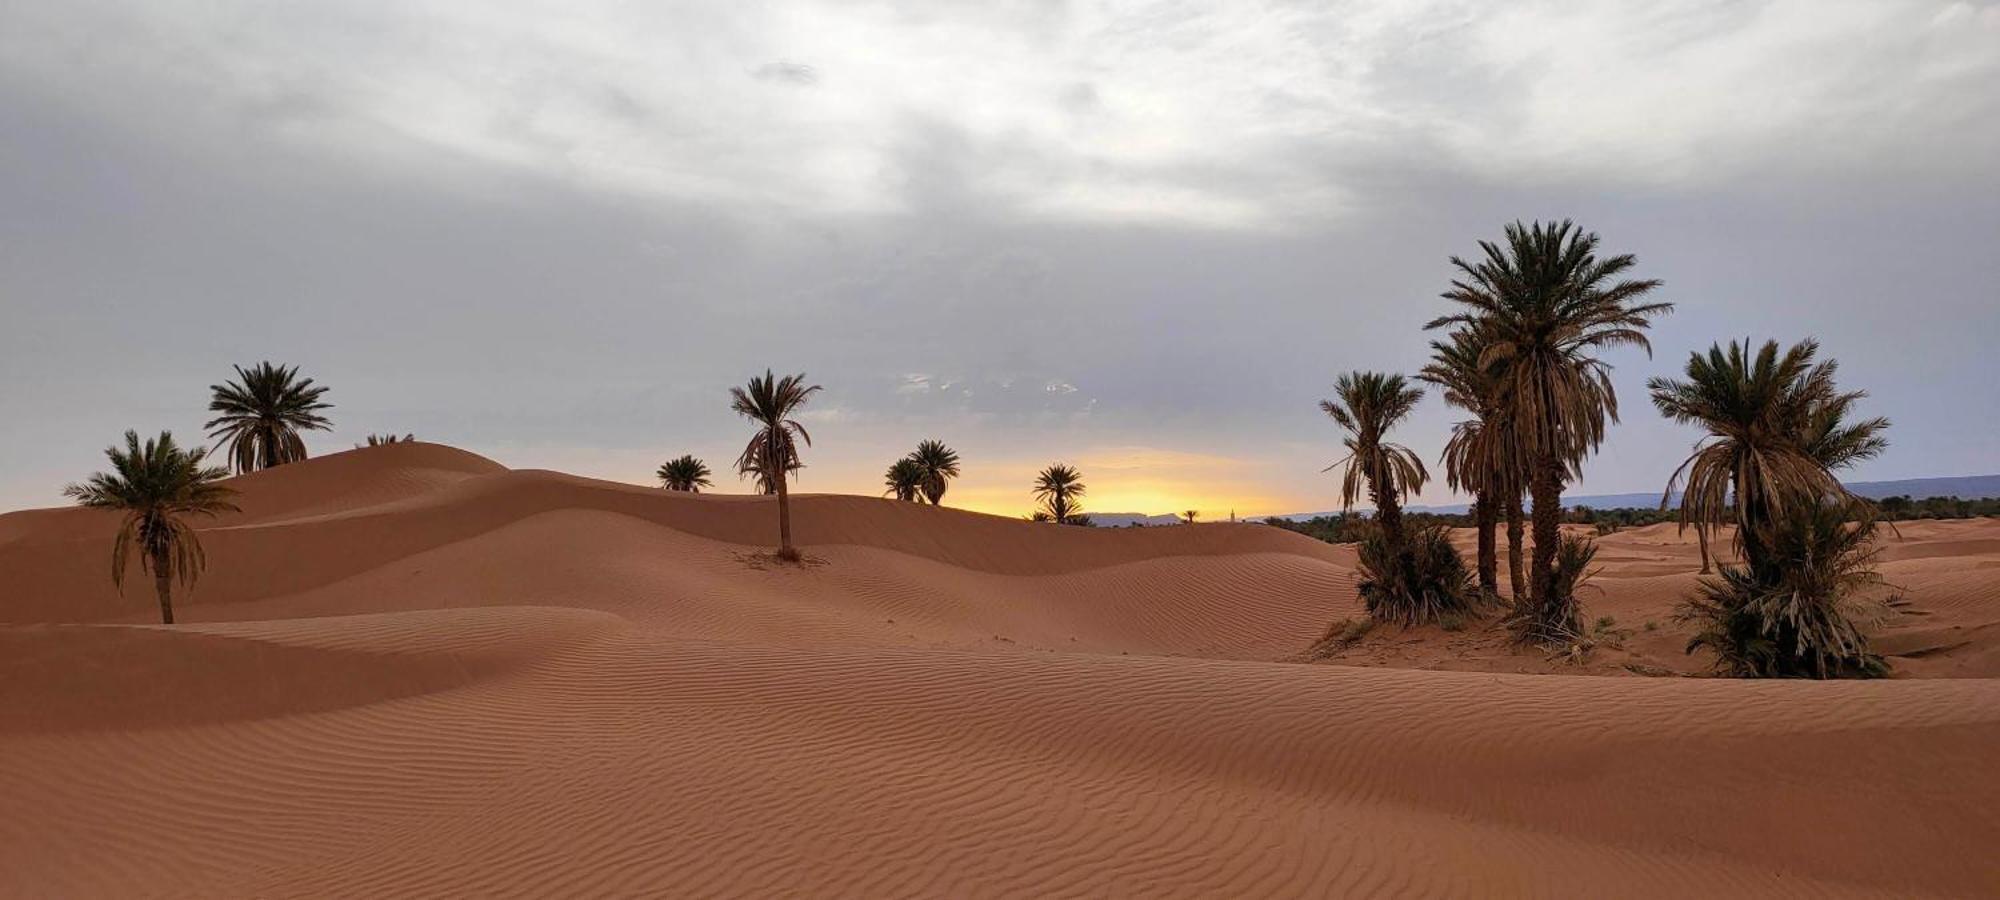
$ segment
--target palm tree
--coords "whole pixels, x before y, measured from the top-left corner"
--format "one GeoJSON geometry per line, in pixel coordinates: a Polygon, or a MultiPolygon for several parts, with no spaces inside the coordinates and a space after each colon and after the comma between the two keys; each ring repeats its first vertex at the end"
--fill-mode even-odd
{"type": "Polygon", "coordinates": [[[773,488],[778,499],[780,542],[778,558],[795,562],[800,557],[792,542],[788,487],[788,474],[802,467],[798,455],[798,441],[811,445],[810,435],[803,426],[791,418],[821,386],[806,386],[803,373],[777,380],[768,368],[765,376],[752,378],[746,386],[731,389],[733,410],[756,423],[758,428],[736,463],[740,474],[757,476],[762,483],[773,488]]]}
{"type": "Polygon", "coordinates": [[[1879,454],[1886,446],[1887,421],[1878,417],[1847,426],[1844,419],[1863,392],[1840,393],[1834,385],[1836,362],[1816,362],[1818,343],[1808,340],[1781,351],[1776,341],[1766,341],[1753,357],[1746,343],[1714,344],[1706,354],[1692,353],[1685,369],[1686,380],[1655,378],[1648,380],[1653,402],[1663,415],[1681,424],[1699,424],[1709,431],[1670,479],[1662,506],[1684,485],[1680,507],[1681,527],[1695,527],[1700,537],[1734,519],[1738,546],[1749,569],[1763,574],[1770,562],[1766,548],[1791,507],[1823,498],[1851,499],[1832,471],[1879,454]]]}
{"type": "Polygon", "coordinates": [[[1423,396],[1422,390],[1412,386],[1400,375],[1356,371],[1340,376],[1334,389],[1339,401],[1321,400],[1320,408],[1350,434],[1343,442],[1350,454],[1325,470],[1346,466],[1341,490],[1344,513],[1352,509],[1365,479],[1376,512],[1375,517],[1391,549],[1402,547],[1401,501],[1411,492],[1420,490],[1429,477],[1417,455],[1406,447],[1382,440],[1386,432],[1409,415],[1423,396]]]}
{"type": "Polygon", "coordinates": [[[1033,493],[1042,506],[1042,510],[1050,520],[1058,524],[1076,524],[1082,519],[1080,498],[1087,492],[1079,470],[1065,464],[1058,463],[1048,466],[1038,474],[1033,493]]]}
{"type": "Polygon", "coordinates": [[[1183,520],[1184,524],[1192,525],[1197,523],[1198,514],[1198,510],[1189,509],[1183,513],[1183,520]]]}
{"type": "Polygon", "coordinates": [[[299,379],[297,367],[275,366],[267,361],[248,369],[235,365],[237,379],[222,385],[211,385],[212,399],[208,410],[222,414],[205,424],[209,438],[226,444],[235,471],[240,474],[306,459],[308,455],[299,431],[328,429],[331,423],[318,413],[332,406],[319,400],[329,389],[315,386],[311,378],[299,379]]]}
{"type": "Polygon", "coordinates": [[[1717,654],[1717,668],[1733,677],[1881,677],[1890,673],[1885,659],[1871,651],[1863,628],[1888,616],[1888,606],[1869,597],[1871,590],[1885,583],[1874,567],[1876,518],[1871,504],[1819,496],[1797,499],[1763,539],[1770,556],[1785,561],[1761,575],[1748,567],[1724,566],[1719,576],[1701,579],[1696,595],[1682,603],[1675,617],[1700,628],[1687,645],[1688,653],[1705,646],[1717,654]]]}
{"type": "Polygon", "coordinates": [[[1524,584],[1522,578],[1519,455],[1514,453],[1501,383],[1492,370],[1481,364],[1488,344],[1476,329],[1453,330],[1448,341],[1432,341],[1433,357],[1417,377],[1440,387],[1447,403],[1473,413],[1475,418],[1457,422],[1442,454],[1448,487],[1473,493],[1472,509],[1477,533],[1477,568],[1479,588],[1488,597],[1498,597],[1497,528],[1504,511],[1509,520],[1511,592],[1518,601],[1524,584]]]}
{"type": "Polygon", "coordinates": [[[921,492],[923,497],[934,506],[939,504],[947,489],[949,480],[960,475],[960,456],[939,440],[924,440],[908,458],[917,465],[922,474],[921,492]]]}
{"type": "Polygon", "coordinates": [[[153,575],[163,624],[174,623],[171,593],[175,579],[190,589],[205,566],[205,556],[195,531],[185,518],[192,516],[209,516],[238,509],[229,499],[235,491],[219,483],[229,474],[225,468],[205,465],[206,449],[181,450],[168,431],[141,444],[136,431],[127,431],[123,451],[114,445],[105,451],[114,471],[94,474],[84,483],[68,485],[63,492],[83,507],[122,511],[125,517],[114,541],[111,570],[114,585],[122,590],[129,554],[136,548],[143,571],[153,575]]]}
{"type": "Polygon", "coordinates": [[[1728,674],[1751,677],[1803,676],[1820,678],[1887,674],[1886,664],[1870,651],[1857,621],[1878,612],[1858,595],[1882,581],[1872,568],[1875,509],[1847,492],[1832,472],[1886,450],[1886,418],[1846,421],[1864,392],[1840,392],[1835,385],[1836,362],[1816,362],[1818,344],[1808,339],[1787,349],[1769,340],[1752,356],[1745,341],[1691,355],[1684,381],[1657,377],[1649,382],[1655,404],[1670,419],[1704,426],[1709,431],[1669,482],[1668,495],[1685,480],[1680,519],[1703,535],[1733,517],[1744,566],[1723,566],[1718,578],[1704,579],[1697,595],[1682,606],[1681,617],[1704,627],[1688,647],[1710,646],[1728,674]]]}
{"type": "Polygon", "coordinates": [[[900,501],[913,502],[920,501],[925,479],[925,474],[921,465],[912,456],[899,459],[888,468],[885,474],[886,493],[900,501]]]}
{"type": "Polygon", "coordinates": [[[397,435],[389,432],[389,434],[370,434],[366,436],[364,443],[355,445],[357,449],[368,447],[375,447],[401,443],[414,443],[414,434],[397,435]]]}
{"type": "Polygon", "coordinates": [[[1645,332],[1655,317],[1671,311],[1671,304],[1636,302],[1659,286],[1659,281],[1620,278],[1637,263],[1631,254],[1597,258],[1598,237],[1565,221],[1552,225],[1514,223],[1506,228],[1505,247],[1481,241],[1484,258],[1474,263],[1453,256],[1451,263],[1462,275],[1443,296],[1465,307],[1462,312],[1433,320],[1426,328],[1454,326],[1478,330],[1489,341],[1481,360],[1498,378],[1513,428],[1512,438],[1524,461],[1533,509],[1534,550],[1530,568],[1531,606],[1516,610],[1515,622],[1523,639],[1554,642],[1582,631],[1575,594],[1557,589],[1554,567],[1560,544],[1561,492],[1566,482],[1580,473],[1583,460],[1601,444],[1607,420],[1616,423],[1618,410],[1609,365],[1592,354],[1602,349],[1629,344],[1651,351],[1645,332]]]}
{"type": "Polygon", "coordinates": [[[665,489],[678,492],[699,493],[701,488],[712,486],[710,468],[701,460],[688,454],[666,461],[655,472],[665,489]]]}

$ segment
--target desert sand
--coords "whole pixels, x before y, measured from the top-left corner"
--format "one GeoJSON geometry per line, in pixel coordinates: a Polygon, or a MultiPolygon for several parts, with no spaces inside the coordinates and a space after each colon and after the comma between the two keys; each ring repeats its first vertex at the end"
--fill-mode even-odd
{"type": "Polygon", "coordinates": [[[874,498],[797,495],[796,524],[808,566],[767,561],[775,511],[764,497],[683,494],[504,466],[446,446],[402,444],[336,454],[235,479],[243,509],[202,530],[211,565],[172,628],[158,626],[149,584],[114,592],[106,570],[115,515],[63,508],[0,515],[0,888],[12,896],[585,895],[1115,896],[1542,895],[1592,896],[1995,895],[2000,881],[2000,521],[1900,523],[1882,570],[1909,600],[1877,638],[1902,677],[1884,682],[1804,683],[1640,676],[1703,672],[1671,610],[1697,576],[1693,541],[1662,525],[1605,536],[1589,614],[1614,618],[1605,642],[1579,662],[1510,650],[1493,627],[1380,629],[1332,660],[1302,661],[1329,622],[1358,615],[1351,550],[1260,525],[1076,530],[874,498]]]}

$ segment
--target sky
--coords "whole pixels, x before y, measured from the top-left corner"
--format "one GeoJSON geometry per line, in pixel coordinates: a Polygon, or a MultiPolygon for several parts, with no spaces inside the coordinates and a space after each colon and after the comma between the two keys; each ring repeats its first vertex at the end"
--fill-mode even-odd
{"type": "MultiPolygon", "coordinates": [[[[315,454],[347,449],[371,432],[408,432],[526,467],[646,484],[660,460],[691,451],[719,470],[718,490],[748,490],[727,471],[751,429],[728,409],[727,389],[769,368],[823,385],[803,417],[814,439],[798,491],[879,494],[885,466],[926,437],[946,440],[965,460],[946,505],[1022,515],[1035,470],[1057,460],[1083,469],[1089,510],[1250,515],[1336,509],[1340,430],[1316,407],[1342,371],[1420,369],[1451,265],[1513,220],[1572,218],[1637,263],[1678,309],[1652,329],[1653,352],[1611,351],[1622,417],[1573,494],[1658,490],[1698,435],[1659,418],[1643,387],[1717,340],[1816,337],[1871,413],[1892,418],[1891,450],[1848,474],[1861,479],[2000,473],[2000,4],[1987,2],[1813,0],[1553,3],[598,2],[135,2],[4,0],[0,23],[0,417],[14,435],[0,461],[0,509],[55,505],[125,429],[200,434],[210,385],[261,359],[292,364],[331,389],[333,431],[307,435],[315,454]]],[[[1458,412],[1431,395],[1395,438],[1434,461],[1458,412]]],[[[1440,482],[1414,502],[1452,502],[1440,482]]]]}

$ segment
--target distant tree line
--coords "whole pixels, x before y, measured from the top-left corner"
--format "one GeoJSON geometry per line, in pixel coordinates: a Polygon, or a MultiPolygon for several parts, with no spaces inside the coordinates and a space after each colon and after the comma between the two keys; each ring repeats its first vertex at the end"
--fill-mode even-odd
{"type": "MultiPolygon", "coordinates": [[[[1955,496],[1918,499],[1898,495],[1874,501],[1880,519],[1899,521],[1930,519],[1962,519],[2000,516],[2000,498],[1963,499],[1955,496]]],[[[1361,513],[1337,513],[1300,520],[1272,517],[1261,520],[1263,524],[1299,533],[1329,543],[1356,543],[1367,536],[1371,518],[1361,513]]],[[[1595,526],[1600,533],[1611,533],[1622,529],[1678,521],[1678,511],[1646,507],[1596,508],[1577,505],[1563,516],[1564,523],[1595,526]]],[[[1477,525],[1477,513],[1405,512],[1402,519],[1416,528],[1440,525],[1456,528],[1471,528],[1477,525]]]]}
{"type": "Polygon", "coordinates": [[[1955,496],[1945,497],[1931,497],[1915,501],[1910,496],[1899,495],[1881,499],[1876,503],[1884,519],[1895,520],[1940,519],[1958,519],[1988,517],[2000,517],[2000,498],[1961,499],[1955,496]]]}

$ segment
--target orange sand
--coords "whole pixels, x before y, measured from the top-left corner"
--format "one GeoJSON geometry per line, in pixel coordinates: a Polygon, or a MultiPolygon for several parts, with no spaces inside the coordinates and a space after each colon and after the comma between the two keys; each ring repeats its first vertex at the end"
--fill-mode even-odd
{"type": "Polygon", "coordinates": [[[1,516],[0,735],[0,888],[13,895],[390,895],[1323,896],[1336,894],[1641,896],[1992,895],[2000,884],[2000,522],[1903,523],[1882,568],[1913,603],[1878,638],[1905,679],[1868,683],[1759,683],[1631,676],[1634,671],[1701,671],[1670,611],[1694,579],[1694,547],[1665,525],[1605,537],[1590,615],[1614,617],[1612,637],[1580,665],[1507,650],[1494,628],[1378,630],[1328,665],[1291,662],[1331,621],[1357,614],[1351,551],[1257,525],[1083,530],[858,497],[799,496],[796,526],[813,564],[791,569],[761,559],[775,513],[765,498],[686,495],[501,466],[452,448],[419,444],[356,450],[235,480],[244,510],[203,530],[212,566],[172,629],[154,626],[149,585],[114,593],[107,576],[111,515],[45,509],[1,516]]]}

